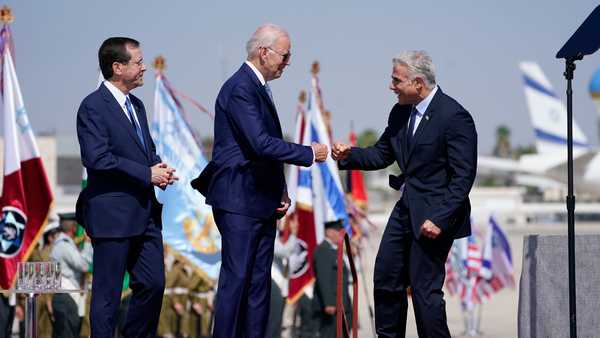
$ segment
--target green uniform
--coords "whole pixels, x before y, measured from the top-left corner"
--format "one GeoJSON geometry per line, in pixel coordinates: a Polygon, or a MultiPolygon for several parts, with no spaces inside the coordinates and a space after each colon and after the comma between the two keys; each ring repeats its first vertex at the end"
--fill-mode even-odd
{"type": "Polygon", "coordinates": [[[160,336],[174,336],[178,333],[184,336],[188,336],[187,300],[188,294],[187,285],[191,276],[186,271],[182,262],[176,260],[171,268],[167,273],[165,285],[165,289],[157,333],[160,336]],[[177,314],[174,307],[177,302],[184,307],[184,315],[177,314]]]}
{"type": "Polygon", "coordinates": [[[196,273],[194,273],[190,281],[190,290],[189,299],[191,306],[189,322],[189,326],[190,338],[199,338],[210,337],[212,318],[212,304],[209,302],[212,290],[212,282],[196,273]],[[200,312],[194,309],[194,304],[201,308],[200,312]]]}
{"type": "MultiPolygon", "coordinates": [[[[324,309],[328,306],[336,307],[337,271],[337,250],[329,241],[325,240],[315,249],[313,256],[313,266],[316,280],[315,285],[313,303],[313,307],[318,325],[318,329],[321,338],[336,338],[336,316],[325,313],[324,309]]],[[[345,314],[350,326],[351,318],[351,308],[350,299],[348,291],[348,270],[344,264],[343,271],[343,299],[345,314]]]]}

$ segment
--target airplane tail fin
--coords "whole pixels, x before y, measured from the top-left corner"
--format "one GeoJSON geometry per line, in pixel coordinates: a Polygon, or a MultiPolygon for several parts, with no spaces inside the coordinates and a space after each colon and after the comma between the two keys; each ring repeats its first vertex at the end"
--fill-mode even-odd
{"type": "MultiPolygon", "coordinates": [[[[536,147],[539,154],[554,154],[566,152],[567,136],[567,112],[566,107],[554,91],[549,81],[544,74],[539,65],[533,62],[521,62],[519,66],[523,74],[526,100],[532,124],[534,128],[536,140],[536,147]]],[[[581,153],[588,150],[590,146],[586,137],[578,125],[573,120],[573,136],[574,154],[581,153]]]]}

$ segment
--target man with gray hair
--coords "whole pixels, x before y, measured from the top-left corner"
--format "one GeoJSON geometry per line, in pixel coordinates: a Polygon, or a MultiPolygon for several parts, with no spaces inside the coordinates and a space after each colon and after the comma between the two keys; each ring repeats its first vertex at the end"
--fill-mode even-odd
{"type": "Polygon", "coordinates": [[[219,92],[215,106],[214,143],[212,160],[200,176],[199,190],[205,192],[206,202],[212,206],[214,218],[222,237],[222,261],[216,298],[214,338],[265,338],[268,324],[271,274],[277,218],[284,216],[291,203],[287,193],[283,167],[284,163],[310,167],[315,161],[324,161],[329,153],[325,145],[315,144],[310,147],[284,141],[282,132],[273,97],[268,82],[281,76],[291,57],[291,45],[289,35],[283,28],[268,23],[258,28],[246,44],[247,59],[238,71],[227,80],[219,92]]]}
{"type": "Polygon", "coordinates": [[[376,170],[385,168],[396,161],[403,172],[400,176],[390,176],[390,186],[403,193],[393,209],[381,241],[374,268],[374,290],[376,329],[379,337],[405,337],[407,309],[407,287],[411,285],[413,305],[419,337],[450,337],[446,319],[445,305],[442,289],[445,277],[445,262],[454,239],[468,236],[471,232],[469,192],[475,179],[477,159],[477,134],[472,116],[459,103],[443,92],[436,82],[433,64],[428,54],[423,51],[412,51],[402,53],[394,59],[390,88],[397,96],[398,102],[391,110],[385,130],[374,146],[366,148],[360,148],[338,143],[333,146],[332,155],[342,169],[376,170]]]}

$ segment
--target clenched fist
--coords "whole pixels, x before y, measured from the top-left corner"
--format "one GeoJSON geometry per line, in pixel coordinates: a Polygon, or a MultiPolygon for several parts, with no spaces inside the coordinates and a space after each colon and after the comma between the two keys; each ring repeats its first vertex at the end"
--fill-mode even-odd
{"type": "Polygon", "coordinates": [[[350,153],[351,149],[351,146],[346,144],[340,143],[334,143],[333,147],[332,148],[332,158],[337,161],[346,159],[350,153]]]}
{"type": "Polygon", "coordinates": [[[422,225],[420,229],[421,235],[422,235],[428,238],[433,239],[437,238],[441,233],[441,229],[431,221],[428,218],[422,225]]]}
{"type": "Polygon", "coordinates": [[[314,154],[315,158],[315,162],[323,162],[325,161],[327,157],[329,152],[327,146],[323,144],[313,143],[312,143],[311,147],[312,147],[314,154]]]}

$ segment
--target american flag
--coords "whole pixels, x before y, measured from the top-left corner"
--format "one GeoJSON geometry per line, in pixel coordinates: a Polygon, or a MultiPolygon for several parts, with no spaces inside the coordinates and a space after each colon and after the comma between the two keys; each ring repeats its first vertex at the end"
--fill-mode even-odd
{"type": "Polygon", "coordinates": [[[482,265],[482,253],[480,247],[477,243],[475,235],[470,235],[468,238],[467,254],[466,261],[466,267],[469,275],[478,275],[481,269],[482,265]]]}
{"type": "Polygon", "coordinates": [[[504,288],[515,288],[511,249],[506,235],[493,216],[489,218],[488,227],[483,243],[483,251],[477,242],[477,238],[474,234],[467,238],[456,240],[452,248],[446,264],[446,287],[450,295],[458,294],[461,298],[463,309],[467,310],[472,309],[475,304],[479,304],[504,288]]]}

